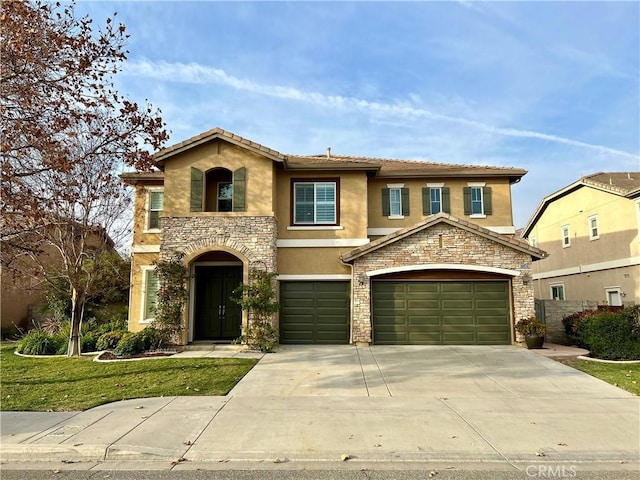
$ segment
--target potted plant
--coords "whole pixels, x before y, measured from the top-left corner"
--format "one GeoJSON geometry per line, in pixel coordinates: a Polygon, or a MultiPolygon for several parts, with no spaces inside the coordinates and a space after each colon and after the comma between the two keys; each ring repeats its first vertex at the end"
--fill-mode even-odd
{"type": "Polygon", "coordinates": [[[544,322],[538,321],[534,315],[533,316],[520,320],[515,326],[517,332],[523,335],[528,349],[539,349],[543,347],[547,326],[544,322]]]}

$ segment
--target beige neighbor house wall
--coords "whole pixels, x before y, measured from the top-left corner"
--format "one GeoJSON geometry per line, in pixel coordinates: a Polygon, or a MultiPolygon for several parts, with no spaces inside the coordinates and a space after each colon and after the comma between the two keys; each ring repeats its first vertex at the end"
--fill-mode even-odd
{"type": "Polygon", "coordinates": [[[549,202],[541,215],[530,227],[527,233],[529,242],[548,252],[549,256],[533,265],[533,274],[536,299],[552,299],[552,286],[564,286],[564,300],[578,300],[593,301],[603,304],[608,303],[607,290],[620,290],[624,304],[640,303],[640,239],[638,234],[640,227],[640,205],[639,200],[591,186],[582,185],[577,188],[549,202]],[[591,222],[595,217],[599,234],[593,238],[590,232],[591,222]],[[569,246],[563,243],[563,228],[569,228],[569,246]]]}

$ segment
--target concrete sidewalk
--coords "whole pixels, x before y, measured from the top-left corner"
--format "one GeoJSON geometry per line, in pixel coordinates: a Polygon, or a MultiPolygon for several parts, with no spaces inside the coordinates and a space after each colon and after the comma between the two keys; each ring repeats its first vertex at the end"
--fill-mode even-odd
{"type": "Polygon", "coordinates": [[[2,412],[0,456],[4,468],[18,468],[25,459],[47,467],[51,461],[75,468],[105,468],[132,464],[164,469],[217,469],[251,465],[258,468],[289,468],[295,464],[369,466],[374,465],[427,464],[444,469],[451,466],[488,465],[496,469],[524,470],[528,465],[566,465],[613,470],[638,469],[640,454],[640,400],[629,393],[549,359],[518,347],[329,347],[282,347],[277,354],[264,356],[257,366],[225,397],[175,397],[132,400],[108,404],[80,413],[42,413],[2,412]]]}

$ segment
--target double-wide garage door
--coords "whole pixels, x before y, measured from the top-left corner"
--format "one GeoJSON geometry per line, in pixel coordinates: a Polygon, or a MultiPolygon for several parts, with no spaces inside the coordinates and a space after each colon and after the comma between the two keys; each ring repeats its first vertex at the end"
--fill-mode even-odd
{"type": "Polygon", "coordinates": [[[280,282],[280,342],[284,344],[347,344],[349,340],[350,308],[350,283],[342,281],[305,281],[301,282],[280,282]]]}
{"type": "Polygon", "coordinates": [[[372,285],[372,299],[374,344],[473,344],[484,345],[507,344],[511,342],[508,281],[374,281],[372,285]]]}

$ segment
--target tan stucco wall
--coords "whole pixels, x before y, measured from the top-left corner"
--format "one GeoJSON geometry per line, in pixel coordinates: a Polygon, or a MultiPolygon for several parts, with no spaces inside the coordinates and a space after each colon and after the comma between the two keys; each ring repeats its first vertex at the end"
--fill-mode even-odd
{"type": "Polygon", "coordinates": [[[340,255],[351,250],[351,248],[278,248],[278,273],[282,275],[287,274],[351,274],[351,267],[340,262],[340,255]]]}
{"type": "Polygon", "coordinates": [[[142,329],[148,325],[148,323],[140,323],[141,316],[142,296],[143,272],[142,266],[147,266],[152,267],[154,263],[159,258],[159,254],[155,253],[145,253],[143,254],[133,254],[131,268],[131,285],[129,307],[129,330],[134,332],[142,329]]]}
{"type": "Polygon", "coordinates": [[[277,204],[276,213],[278,220],[278,239],[298,239],[367,238],[366,214],[367,210],[367,179],[365,174],[361,172],[314,172],[288,171],[278,170],[277,178],[276,199],[277,204]],[[340,204],[339,221],[341,229],[337,230],[320,230],[311,228],[307,230],[290,230],[286,228],[292,225],[291,187],[291,180],[299,178],[320,180],[336,178],[340,177],[339,184],[340,204]]]}
{"type": "Polygon", "coordinates": [[[166,162],[165,169],[165,200],[163,216],[214,216],[273,215],[273,200],[272,196],[273,188],[274,168],[272,160],[226,142],[217,140],[193,148],[175,156],[166,162]],[[247,211],[240,213],[231,212],[227,213],[206,212],[198,213],[190,212],[191,167],[195,167],[205,172],[216,167],[226,168],[232,172],[242,167],[246,167],[246,201],[247,211]]]}
{"type": "Polygon", "coordinates": [[[463,219],[471,221],[485,227],[490,226],[513,226],[510,184],[508,179],[496,178],[497,179],[477,178],[453,179],[401,178],[377,178],[370,180],[368,188],[369,203],[368,220],[368,228],[404,228],[415,224],[424,218],[422,202],[422,189],[427,187],[427,183],[444,183],[450,190],[451,215],[463,219]],[[485,218],[472,218],[464,215],[463,188],[467,186],[467,182],[486,182],[486,186],[492,188],[492,207],[493,213],[485,218]],[[382,215],[382,189],[386,188],[388,184],[402,184],[410,190],[410,215],[402,219],[390,219],[382,215]]]}
{"type": "Polygon", "coordinates": [[[605,299],[605,287],[619,287],[626,293],[625,302],[640,303],[640,266],[619,266],[640,256],[640,240],[638,236],[638,206],[635,199],[629,199],[589,187],[581,188],[551,202],[528,234],[529,242],[534,238],[538,247],[548,252],[548,258],[534,263],[533,274],[544,277],[536,281],[536,297],[546,299],[551,298],[549,285],[564,283],[566,300],[593,300],[602,303],[605,299]],[[596,214],[598,218],[599,238],[591,241],[589,231],[589,218],[596,214]],[[561,228],[568,224],[570,232],[570,246],[563,249],[561,228]],[[564,269],[574,269],[570,272],[563,272],[564,269]]]}

